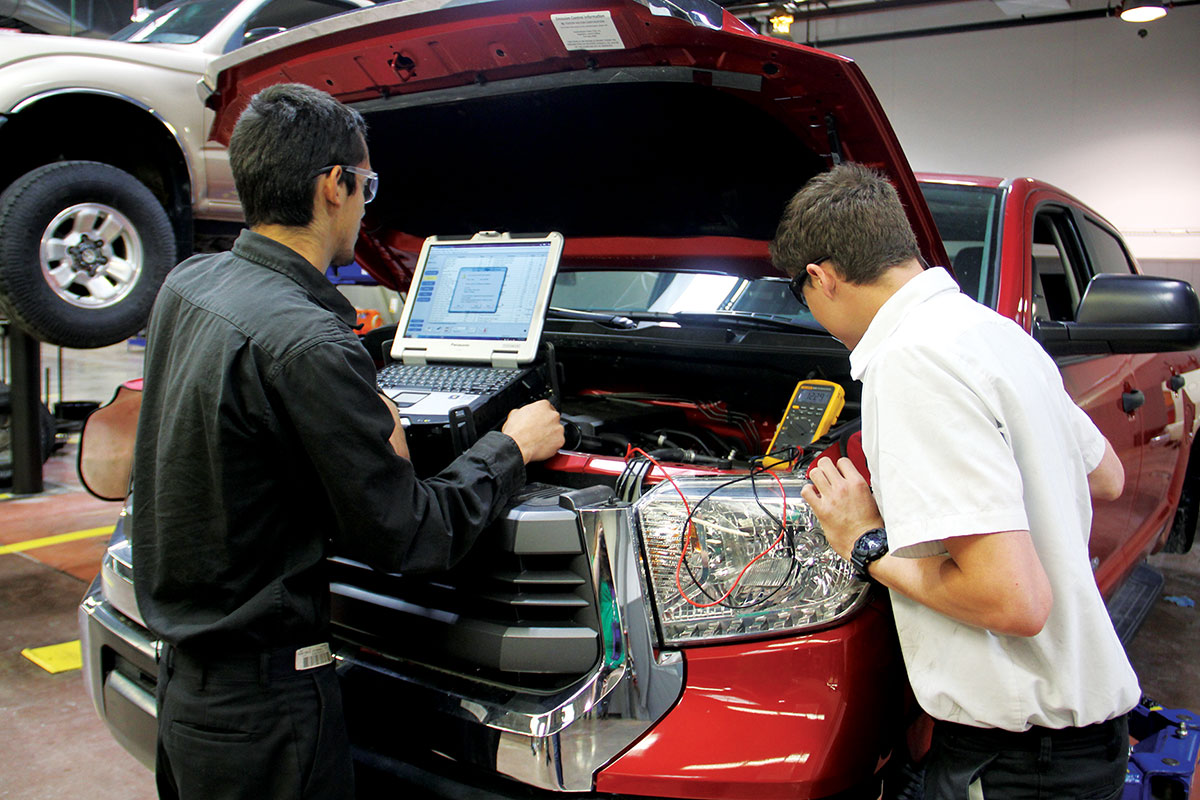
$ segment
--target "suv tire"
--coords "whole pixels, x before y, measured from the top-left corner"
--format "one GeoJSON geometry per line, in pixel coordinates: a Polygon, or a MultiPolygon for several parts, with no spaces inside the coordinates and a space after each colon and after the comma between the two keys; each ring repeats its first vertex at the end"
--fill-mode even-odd
{"type": "Polygon", "coordinates": [[[73,348],[93,348],[113,344],[137,334],[144,326],[161,283],[176,261],[174,230],[164,208],[148,188],[130,174],[107,164],[87,161],[63,161],[39,167],[18,178],[0,196],[0,299],[10,318],[43,342],[73,348]]]}

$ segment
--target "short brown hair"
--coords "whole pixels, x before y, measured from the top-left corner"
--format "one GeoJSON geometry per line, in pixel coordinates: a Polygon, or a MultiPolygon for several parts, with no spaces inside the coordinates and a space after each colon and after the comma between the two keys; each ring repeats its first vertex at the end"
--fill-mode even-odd
{"type": "Polygon", "coordinates": [[[807,264],[829,259],[835,264],[842,277],[854,284],[873,283],[889,268],[920,257],[916,239],[895,188],[880,173],[858,164],[845,163],[812,178],[789,202],[770,247],[772,262],[779,269],[793,276],[804,270],[807,264]]]}

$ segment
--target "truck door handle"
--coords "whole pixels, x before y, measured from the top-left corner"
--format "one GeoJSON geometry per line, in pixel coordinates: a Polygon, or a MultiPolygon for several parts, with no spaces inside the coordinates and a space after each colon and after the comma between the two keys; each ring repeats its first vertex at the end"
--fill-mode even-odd
{"type": "Polygon", "coordinates": [[[1134,390],[1122,393],[1122,406],[1126,414],[1131,414],[1145,403],[1145,394],[1139,390],[1134,390]]]}

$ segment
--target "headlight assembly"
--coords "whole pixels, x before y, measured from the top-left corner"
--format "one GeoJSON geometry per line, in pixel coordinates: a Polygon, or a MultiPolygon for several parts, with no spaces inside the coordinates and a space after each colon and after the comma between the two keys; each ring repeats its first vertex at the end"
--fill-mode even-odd
{"type": "Polygon", "coordinates": [[[814,514],[799,494],[805,480],[761,473],[751,478],[691,477],[662,482],[637,502],[634,515],[648,556],[647,571],[656,603],[665,645],[683,645],[774,633],[794,632],[828,625],[856,609],[864,600],[869,584],[857,578],[852,566],[828,547],[814,514]]]}

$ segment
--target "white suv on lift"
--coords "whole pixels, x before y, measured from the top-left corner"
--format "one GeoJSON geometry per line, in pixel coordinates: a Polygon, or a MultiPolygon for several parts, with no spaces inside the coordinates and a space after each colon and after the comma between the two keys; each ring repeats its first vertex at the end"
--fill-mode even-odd
{"type": "Polygon", "coordinates": [[[197,89],[197,82],[217,57],[296,26],[370,4],[372,0],[175,0],[107,39],[0,33],[0,151],[7,155],[0,165],[0,312],[45,342],[70,347],[94,347],[115,343],[141,330],[163,277],[180,259],[235,231],[241,215],[223,145],[205,140],[213,118],[197,89]]]}

